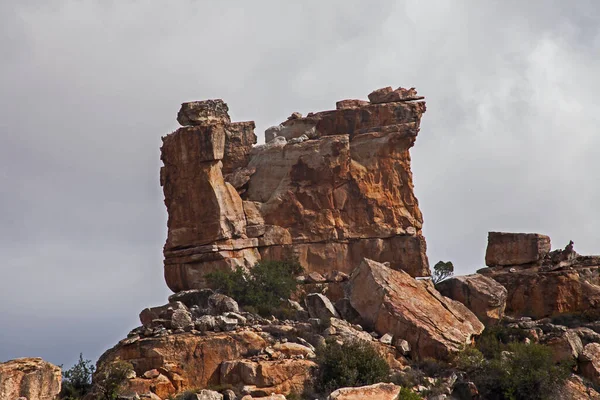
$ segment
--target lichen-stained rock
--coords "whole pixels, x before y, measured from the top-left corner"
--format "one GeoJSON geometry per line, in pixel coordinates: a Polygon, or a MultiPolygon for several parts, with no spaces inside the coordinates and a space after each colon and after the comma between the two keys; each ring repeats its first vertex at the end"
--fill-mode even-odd
{"type": "Polygon", "coordinates": [[[447,358],[450,354],[458,351],[472,341],[473,335],[479,335],[485,327],[463,304],[445,297],[437,292],[430,281],[418,281],[403,271],[396,271],[366,258],[353,273],[350,279],[348,288],[351,304],[366,322],[371,324],[379,334],[391,333],[395,337],[405,339],[410,345],[414,354],[419,357],[447,358]]]}
{"type": "Polygon", "coordinates": [[[246,122],[236,122],[224,126],[225,138],[225,144],[223,162],[223,173],[227,174],[232,172],[239,168],[247,167],[249,161],[250,155],[253,145],[257,143],[257,138],[254,132],[255,126],[254,120],[246,122]]]}
{"type": "Polygon", "coordinates": [[[328,400],[360,400],[364,399],[381,400],[396,400],[401,390],[401,386],[398,386],[391,383],[378,383],[373,385],[358,387],[350,387],[337,389],[329,395],[328,400]]]}
{"type": "Polygon", "coordinates": [[[261,258],[297,257],[305,270],[324,274],[334,269],[349,273],[364,256],[389,263],[392,268],[406,271],[412,276],[426,276],[430,274],[422,228],[423,218],[414,195],[409,150],[415,142],[426,103],[414,96],[414,89],[399,89],[387,95],[389,102],[375,104],[360,100],[340,101],[335,110],[302,115],[296,112],[280,125],[268,129],[268,144],[252,147],[256,140],[253,121],[231,123],[218,104],[198,102],[182,111],[195,126],[182,128],[163,139],[161,177],[168,214],[168,236],[164,251],[165,277],[170,288],[175,291],[205,287],[204,275],[209,272],[239,267],[250,268],[261,258]]]}
{"type": "Polygon", "coordinates": [[[228,114],[228,106],[220,99],[215,99],[213,100],[198,101],[192,102],[182,103],[181,107],[178,113],[177,120],[183,126],[197,125],[223,122],[224,123],[230,123],[230,118],[228,114]]]}
{"type": "Polygon", "coordinates": [[[507,294],[507,290],[496,281],[489,277],[479,274],[473,274],[471,275],[451,277],[435,285],[436,289],[445,296],[462,303],[468,308],[485,324],[495,324],[503,318],[506,305],[507,294]]]}
{"type": "Polygon", "coordinates": [[[566,382],[564,386],[560,388],[555,399],[582,400],[600,400],[600,394],[588,382],[584,382],[582,378],[578,376],[573,374],[566,382]]]}
{"type": "Polygon", "coordinates": [[[157,381],[164,378],[145,379],[141,382],[132,380],[123,392],[130,393],[140,389],[140,385],[149,388],[159,383],[163,389],[162,397],[193,388],[204,388],[211,384],[219,384],[220,364],[227,360],[233,360],[256,354],[268,346],[267,342],[258,334],[250,331],[221,333],[210,332],[202,336],[187,333],[157,337],[143,338],[131,344],[126,345],[120,344],[112,348],[102,355],[98,362],[98,366],[105,365],[118,359],[131,363],[137,376],[142,376],[147,371],[155,369],[161,372],[161,376],[167,377],[171,386],[157,381]]]}
{"type": "Polygon", "coordinates": [[[491,267],[500,266],[512,266],[536,263],[541,261],[551,250],[551,242],[549,236],[533,233],[519,233],[489,232],[488,237],[488,244],[485,257],[486,265],[491,267]]]}
{"type": "Polygon", "coordinates": [[[29,400],[54,400],[60,392],[62,379],[60,368],[39,358],[18,358],[20,359],[11,360],[0,364],[0,399],[15,400],[22,398],[29,400]]]}
{"type": "Polygon", "coordinates": [[[578,313],[595,309],[600,310],[600,290],[598,274],[598,266],[576,266],[571,269],[562,269],[554,271],[543,272],[536,268],[521,269],[511,272],[504,268],[486,272],[486,275],[497,281],[508,290],[505,314],[516,317],[526,316],[538,319],[566,313],[578,313]]]}
{"type": "Polygon", "coordinates": [[[571,362],[579,357],[583,350],[583,346],[582,341],[576,331],[572,330],[568,330],[568,331],[558,334],[549,335],[545,338],[543,343],[551,349],[553,354],[553,359],[555,363],[564,362],[571,362]]]}
{"type": "Polygon", "coordinates": [[[369,94],[369,98],[370,102],[374,104],[394,102],[409,101],[420,100],[425,98],[417,95],[417,91],[413,88],[407,89],[400,87],[394,90],[390,87],[386,87],[384,88],[378,89],[369,94]]]}
{"type": "Polygon", "coordinates": [[[241,384],[253,387],[254,391],[263,393],[267,395],[278,393],[302,393],[307,385],[311,380],[318,365],[312,361],[303,359],[284,359],[282,360],[260,361],[238,360],[226,361],[221,365],[220,372],[220,380],[221,384],[226,384],[237,385],[241,384]]]}
{"type": "Polygon", "coordinates": [[[582,352],[579,357],[579,368],[582,375],[596,385],[600,384],[600,343],[588,343],[584,348],[582,352]]]}

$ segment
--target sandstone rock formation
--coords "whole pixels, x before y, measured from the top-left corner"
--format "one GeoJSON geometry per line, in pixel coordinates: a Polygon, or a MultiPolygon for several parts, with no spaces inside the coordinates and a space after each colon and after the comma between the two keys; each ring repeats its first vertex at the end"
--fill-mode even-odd
{"type": "Polygon", "coordinates": [[[536,319],[566,313],[578,313],[600,310],[600,256],[579,256],[569,245],[563,250],[550,251],[550,239],[546,235],[506,233],[498,234],[490,232],[486,260],[489,267],[478,271],[502,284],[508,291],[507,297],[506,314],[513,316],[528,316],[536,319]]]}
{"type": "Polygon", "coordinates": [[[254,122],[230,123],[227,106],[221,99],[183,104],[177,119],[185,126],[163,138],[161,179],[168,213],[168,237],[164,248],[165,278],[169,287],[175,292],[205,286],[204,276],[207,272],[238,267],[251,268],[260,258],[281,259],[296,256],[306,270],[325,273],[335,270],[350,273],[364,256],[383,262],[389,262],[392,268],[405,271],[412,276],[429,276],[425,239],[421,232],[423,220],[413,189],[409,150],[414,144],[425,105],[414,89],[378,90],[370,95],[371,101],[346,100],[338,103],[335,110],[308,114],[305,118],[296,113],[280,125],[267,130],[267,144],[255,146],[254,122]]]}
{"type": "MultiPolygon", "coordinates": [[[[388,363],[392,368],[403,368],[407,363],[402,352],[390,344],[379,341],[360,327],[320,311],[328,321],[319,319],[286,321],[280,321],[275,318],[268,319],[240,310],[233,299],[206,289],[179,292],[169,297],[169,303],[163,306],[144,309],[140,314],[142,325],[131,331],[128,336],[103,355],[98,362],[99,369],[118,360],[130,363],[134,368],[135,376],[128,380],[122,394],[156,396],[163,399],[186,390],[207,388],[216,385],[230,385],[239,393],[245,393],[257,397],[279,393],[300,393],[315,375],[315,348],[323,345],[326,337],[341,343],[359,341],[368,342],[388,363]]],[[[336,312],[331,303],[324,295],[317,294],[312,296],[331,311],[336,312]]]]}
{"type": "Polygon", "coordinates": [[[328,400],[357,400],[366,399],[389,400],[396,400],[402,387],[389,383],[379,383],[373,385],[358,387],[341,388],[332,392],[328,398],[328,400]]]}
{"type": "Polygon", "coordinates": [[[485,257],[486,265],[491,267],[500,266],[511,266],[535,263],[542,260],[551,250],[551,244],[549,236],[538,234],[518,233],[489,232],[488,237],[488,244],[485,257]]]}
{"type": "Polygon", "coordinates": [[[506,305],[507,291],[504,287],[494,280],[481,274],[471,274],[473,275],[451,277],[435,285],[436,289],[443,295],[457,301],[461,302],[479,318],[485,325],[494,324],[503,318],[506,305]]]}
{"type": "Polygon", "coordinates": [[[395,340],[402,339],[408,341],[415,356],[422,358],[426,357],[445,358],[451,353],[458,351],[471,342],[473,335],[478,335],[483,331],[484,327],[474,314],[461,303],[442,296],[433,286],[432,282],[427,280],[418,281],[403,271],[397,271],[366,258],[353,273],[348,287],[351,304],[368,323],[372,324],[376,331],[382,334],[390,332],[395,340]]]}
{"type": "Polygon", "coordinates": [[[596,385],[600,384],[600,343],[590,343],[585,346],[579,358],[579,367],[583,376],[588,379],[596,385]]]}
{"type": "Polygon", "coordinates": [[[0,399],[15,400],[22,398],[29,400],[54,400],[60,392],[61,388],[62,377],[60,368],[39,358],[21,358],[9,361],[0,364],[0,399]]]}

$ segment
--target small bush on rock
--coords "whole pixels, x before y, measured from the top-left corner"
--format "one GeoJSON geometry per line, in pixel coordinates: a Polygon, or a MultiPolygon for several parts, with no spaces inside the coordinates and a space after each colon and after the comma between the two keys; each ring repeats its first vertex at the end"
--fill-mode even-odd
{"type": "Polygon", "coordinates": [[[248,272],[239,267],[234,271],[218,271],[207,274],[206,278],[211,288],[229,296],[233,298],[243,307],[249,307],[265,317],[272,314],[273,310],[281,308],[281,299],[288,299],[297,287],[296,276],[302,273],[303,270],[297,260],[277,261],[264,260],[259,262],[248,272]]]}
{"type": "Polygon", "coordinates": [[[323,348],[318,349],[318,354],[317,361],[319,365],[319,372],[316,383],[316,389],[323,393],[329,393],[339,388],[346,387],[353,387],[369,385],[385,381],[389,378],[390,369],[387,363],[369,343],[359,341],[341,344],[331,341],[323,348]]]}
{"type": "Polygon", "coordinates": [[[474,349],[465,350],[455,358],[455,363],[457,368],[466,372],[476,385],[483,398],[493,400],[540,400],[553,399],[557,390],[563,385],[570,374],[570,366],[566,364],[554,364],[551,349],[546,346],[538,344],[528,344],[517,342],[512,342],[507,345],[498,344],[503,350],[494,353],[493,357],[489,359],[484,359],[483,354],[474,349]]]}
{"type": "Polygon", "coordinates": [[[94,376],[94,384],[92,390],[95,399],[102,400],[116,400],[128,377],[133,371],[133,366],[128,362],[119,360],[103,366],[96,373],[94,376]]]}
{"type": "Polygon", "coordinates": [[[82,353],[80,353],[78,362],[71,368],[63,372],[63,379],[60,398],[66,400],[76,400],[80,399],[88,393],[92,387],[92,377],[94,370],[91,360],[84,360],[82,353]]]}

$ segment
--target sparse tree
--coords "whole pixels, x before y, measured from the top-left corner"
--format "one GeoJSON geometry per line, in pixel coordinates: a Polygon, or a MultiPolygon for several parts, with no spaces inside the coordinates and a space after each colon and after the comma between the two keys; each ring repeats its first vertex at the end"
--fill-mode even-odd
{"type": "Polygon", "coordinates": [[[432,280],[434,284],[436,284],[453,275],[454,267],[451,261],[444,262],[440,261],[436,263],[433,269],[432,280]]]}
{"type": "Polygon", "coordinates": [[[94,367],[92,364],[91,360],[84,360],[82,353],[80,353],[78,362],[71,368],[63,372],[63,383],[60,398],[67,400],[76,400],[81,398],[89,392],[92,386],[92,375],[94,371],[94,367]]]}

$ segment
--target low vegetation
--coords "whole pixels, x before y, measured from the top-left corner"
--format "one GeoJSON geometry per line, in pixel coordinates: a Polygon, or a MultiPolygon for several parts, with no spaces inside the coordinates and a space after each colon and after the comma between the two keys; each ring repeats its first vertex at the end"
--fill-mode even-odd
{"type": "Polygon", "coordinates": [[[80,399],[90,391],[92,387],[92,376],[94,371],[94,367],[91,360],[84,360],[82,353],[80,353],[78,362],[74,366],[67,370],[63,371],[63,378],[61,392],[59,398],[66,400],[76,400],[80,399]]]}
{"type": "Polygon", "coordinates": [[[565,382],[571,373],[572,365],[563,363],[559,364],[554,364],[551,349],[544,345],[525,342],[526,334],[519,330],[496,327],[485,331],[477,343],[477,348],[467,348],[457,355],[454,364],[460,370],[464,371],[475,384],[483,398],[493,400],[543,400],[555,398],[555,393],[565,382]]]}
{"type": "Polygon", "coordinates": [[[207,274],[206,278],[211,288],[229,296],[233,298],[243,307],[264,316],[268,316],[279,311],[284,312],[281,308],[282,300],[286,300],[297,289],[298,283],[295,278],[303,272],[301,265],[296,260],[278,261],[263,260],[259,262],[249,271],[239,268],[233,271],[219,271],[207,274]]]}
{"type": "Polygon", "coordinates": [[[377,352],[372,346],[365,342],[359,341],[347,343],[341,345],[334,341],[330,341],[327,345],[319,349],[318,354],[317,361],[319,365],[319,373],[317,377],[315,387],[319,392],[328,393],[336,389],[344,387],[352,387],[369,385],[389,380],[390,369],[387,363],[377,352]]]}
{"type": "Polygon", "coordinates": [[[119,392],[126,381],[133,368],[131,364],[123,361],[117,361],[105,366],[94,374],[94,368],[90,360],[85,360],[80,353],[79,361],[71,368],[63,372],[63,379],[62,388],[59,398],[63,400],[79,400],[84,398],[98,400],[114,400],[118,398],[119,392]],[[93,374],[95,379],[92,381],[93,374]]]}

